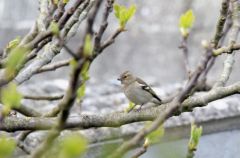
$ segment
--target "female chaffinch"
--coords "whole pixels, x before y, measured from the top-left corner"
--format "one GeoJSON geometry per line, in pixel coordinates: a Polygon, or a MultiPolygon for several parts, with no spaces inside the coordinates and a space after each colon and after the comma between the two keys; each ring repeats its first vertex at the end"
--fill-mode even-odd
{"type": "Polygon", "coordinates": [[[127,98],[132,102],[137,105],[139,105],[141,106],[149,102],[151,102],[155,104],[161,104],[162,102],[162,101],[152,89],[148,84],[141,79],[135,76],[128,71],[123,72],[118,79],[120,81],[121,81],[123,91],[127,98]]]}

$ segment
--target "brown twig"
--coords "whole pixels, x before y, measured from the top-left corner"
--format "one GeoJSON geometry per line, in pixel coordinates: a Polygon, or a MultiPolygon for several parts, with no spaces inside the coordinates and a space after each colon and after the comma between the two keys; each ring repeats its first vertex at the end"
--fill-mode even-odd
{"type": "Polygon", "coordinates": [[[73,14],[77,9],[84,1],[82,0],[77,0],[73,5],[73,6],[66,11],[65,12],[58,21],[59,28],[62,29],[67,22],[73,14]]]}
{"type": "Polygon", "coordinates": [[[114,43],[114,42],[116,38],[121,32],[126,31],[124,29],[120,28],[119,28],[105,41],[104,41],[100,48],[100,53],[102,51],[109,46],[114,43]]]}
{"type": "Polygon", "coordinates": [[[61,61],[60,61],[46,65],[41,68],[36,72],[39,73],[50,71],[53,71],[59,68],[67,66],[71,63],[69,62],[73,59],[69,59],[61,61]]]}
{"type": "Polygon", "coordinates": [[[240,28],[240,2],[238,1],[231,0],[232,8],[233,6],[232,13],[233,13],[232,15],[233,27],[232,25],[231,35],[229,39],[229,45],[230,45],[228,49],[232,51],[227,55],[227,59],[225,60],[223,70],[219,79],[214,85],[214,87],[222,86],[226,86],[225,85],[229,78],[232,71],[233,65],[235,61],[234,57],[235,53],[234,54],[234,49],[232,48],[236,42],[237,39],[239,34],[240,28]],[[233,54],[230,54],[231,53],[233,54]]]}
{"type": "MultiPolygon", "coordinates": [[[[147,152],[148,145],[144,144],[141,148],[137,149],[137,152],[132,155],[131,158],[138,158],[142,155],[147,152]]],[[[146,138],[145,141],[146,143],[146,138]]]]}
{"type": "Polygon", "coordinates": [[[182,36],[182,41],[180,47],[179,45],[180,50],[181,48],[183,52],[184,62],[185,70],[189,79],[191,76],[191,70],[189,60],[189,54],[188,50],[187,43],[188,36],[184,36],[183,38],[182,36]]]}
{"type": "Polygon", "coordinates": [[[108,18],[111,11],[112,11],[114,0],[107,0],[106,2],[104,11],[102,21],[101,19],[101,24],[97,32],[94,37],[94,53],[96,57],[101,51],[101,40],[104,33],[108,25],[108,18]]]}
{"type": "Polygon", "coordinates": [[[61,93],[60,95],[48,96],[38,96],[24,95],[23,96],[24,99],[37,100],[47,100],[51,101],[58,100],[63,98],[63,96],[61,93]]]}
{"type": "Polygon", "coordinates": [[[92,36],[94,33],[93,26],[95,22],[96,16],[99,10],[101,5],[104,1],[105,0],[97,0],[97,1],[94,5],[94,7],[93,7],[91,12],[89,14],[87,20],[87,22],[85,30],[85,35],[82,37],[86,37],[87,34],[90,34],[92,36]]]}

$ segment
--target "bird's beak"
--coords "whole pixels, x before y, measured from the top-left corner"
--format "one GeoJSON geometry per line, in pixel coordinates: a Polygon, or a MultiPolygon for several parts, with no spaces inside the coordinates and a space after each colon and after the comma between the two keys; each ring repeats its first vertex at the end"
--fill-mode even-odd
{"type": "Polygon", "coordinates": [[[121,78],[117,78],[118,81],[121,81],[121,78]]]}

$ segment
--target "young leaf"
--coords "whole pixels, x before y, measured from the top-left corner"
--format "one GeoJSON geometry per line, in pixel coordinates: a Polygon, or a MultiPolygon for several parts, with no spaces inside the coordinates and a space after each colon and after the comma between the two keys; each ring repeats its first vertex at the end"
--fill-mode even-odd
{"type": "Polygon", "coordinates": [[[129,102],[129,103],[128,107],[123,111],[126,113],[130,112],[136,105],[132,102],[129,102]]]}
{"type": "Polygon", "coordinates": [[[10,52],[9,57],[8,57],[5,65],[6,69],[6,76],[9,77],[15,74],[21,67],[25,60],[25,58],[28,52],[28,49],[24,47],[17,47],[15,48],[10,52]]]}
{"type": "Polygon", "coordinates": [[[64,2],[65,4],[69,2],[69,0],[63,0],[63,4],[64,2]]]}
{"type": "Polygon", "coordinates": [[[183,28],[188,29],[192,27],[195,20],[195,17],[192,10],[191,9],[189,10],[182,15],[181,15],[179,24],[180,28],[183,28]]]}
{"type": "Polygon", "coordinates": [[[202,129],[201,125],[200,127],[198,127],[194,124],[192,124],[191,127],[191,134],[190,139],[188,144],[188,148],[191,150],[196,150],[197,146],[199,142],[199,140],[202,134],[202,129]]]}
{"type": "Polygon", "coordinates": [[[85,138],[79,134],[73,134],[69,136],[65,136],[62,140],[62,146],[60,150],[61,154],[60,154],[62,158],[75,158],[79,157],[86,151],[88,143],[86,139],[87,138],[85,138]]]}
{"type": "Polygon", "coordinates": [[[70,66],[73,68],[75,68],[77,65],[77,61],[74,59],[73,58],[70,62],[70,66]]]}
{"type": "Polygon", "coordinates": [[[50,29],[54,35],[59,35],[59,31],[60,32],[58,24],[55,22],[51,22],[50,27],[50,29]]]}
{"type": "Polygon", "coordinates": [[[0,136],[0,158],[10,158],[12,155],[16,147],[16,141],[15,143],[14,139],[8,138],[5,136],[0,136]]]}
{"type": "Polygon", "coordinates": [[[17,47],[21,40],[19,36],[16,37],[16,38],[9,42],[6,48],[7,52],[9,52],[15,48],[17,47]]]}
{"type": "Polygon", "coordinates": [[[124,28],[126,24],[131,18],[135,13],[136,11],[136,7],[137,6],[133,5],[128,8],[127,8],[124,6],[118,5],[120,4],[116,4],[115,3],[114,8],[115,15],[119,22],[121,28],[124,28]]]}
{"type": "MultiPolygon", "coordinates": [[[[157,142],[162,138],[164,134],[164,130],[163,126],[159,126],[157,130],[154,131],[147,135],[146,139],[148,139],[149,143],[152,144],[156,143],[157,142]]],[[[150,126],[149,125],[148,123],[146,127],[150,126]]]]}
{"type": "Polygon", "coordinates": [[[85,57],[90,57],[92,54],[93,48],[91,40],[91,36],[92,35],[88,34],[85,39],[84,47],[83,52],[85,53],[83,53],[85,57]]]}
{"type": "Polygon", "coordinates": [[[134,14],[135,14],[136,10],[136,6],[134,5],[130,6],[130,7],[127,11],[126,17],[126,21],[129,21],[134,14]]]}
{"type": "Polygon", "coordinates": [[[120,17],[120,6],[116,4],[115,6],[114,4],[114,9],[116,18],[119,19],[120,17]]]}
{"type": "Polygon", "coordinates": [[[17,90],[17,85],[13,83],[10,83],[8,86],[3,89],[2,88],[1,95],[1,100],[3,104],[6,109],[4,110],[8,109],[11,109],[13,107],[18,107],[20,104],[22,97],[22,96],[17,90]]]}
{"type": "Polygon", "coordinates": [[[195,20],[195,17],[192,10],[191,9],[189,10],[183,14],[181,16],[179,22],[179,28],[181,32],[184,37],[188,35],[189,33],[189,29],[191,29],[191,27],[192,27],[195,20]]]}
{"type": "Polygon", "coordinates": [[[90,62],[85,62],[83,65],[83,67],[80,74],[83,80],[83,81],[87,81],[90,77],[89,76],[89,70],[90,62]]]}
{"type": "Polygon", "coordinates": [[[77,92],[77,102],[80,102],[85,95],[86,85],[84,82],[78,89],[77,92]]]}
{"type": "Polygon", "coordinates": [[[71,67],[74,68],[77,66],[77,61],[74,59],[72,59],[69,64],[70,64],[71,67]]]}
{"type": "Polygon", "coordinates": [[[89,75],[89,70],[90,62],[85,62],[83,65],[83,67],[81,71],[80,75],[82,79],[83,84],[78,88],[77,93],[77,102],[80,102],[81,100],[85,95],[86,86],[85,82],[90,78],[89,75]]]}

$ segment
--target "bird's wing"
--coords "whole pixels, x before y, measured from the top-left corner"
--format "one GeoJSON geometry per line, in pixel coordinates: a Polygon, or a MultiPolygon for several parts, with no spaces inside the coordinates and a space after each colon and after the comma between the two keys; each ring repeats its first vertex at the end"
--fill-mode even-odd
{"type": "Polygon", "coordinates": [[[142,89],[146,90],[147,91],[155,98],[159,101],[161,102],[162,101],[152,89],[148,84],[141,79],[139,78],[137,78],[136,81],[141,85],[142,89]]]}

